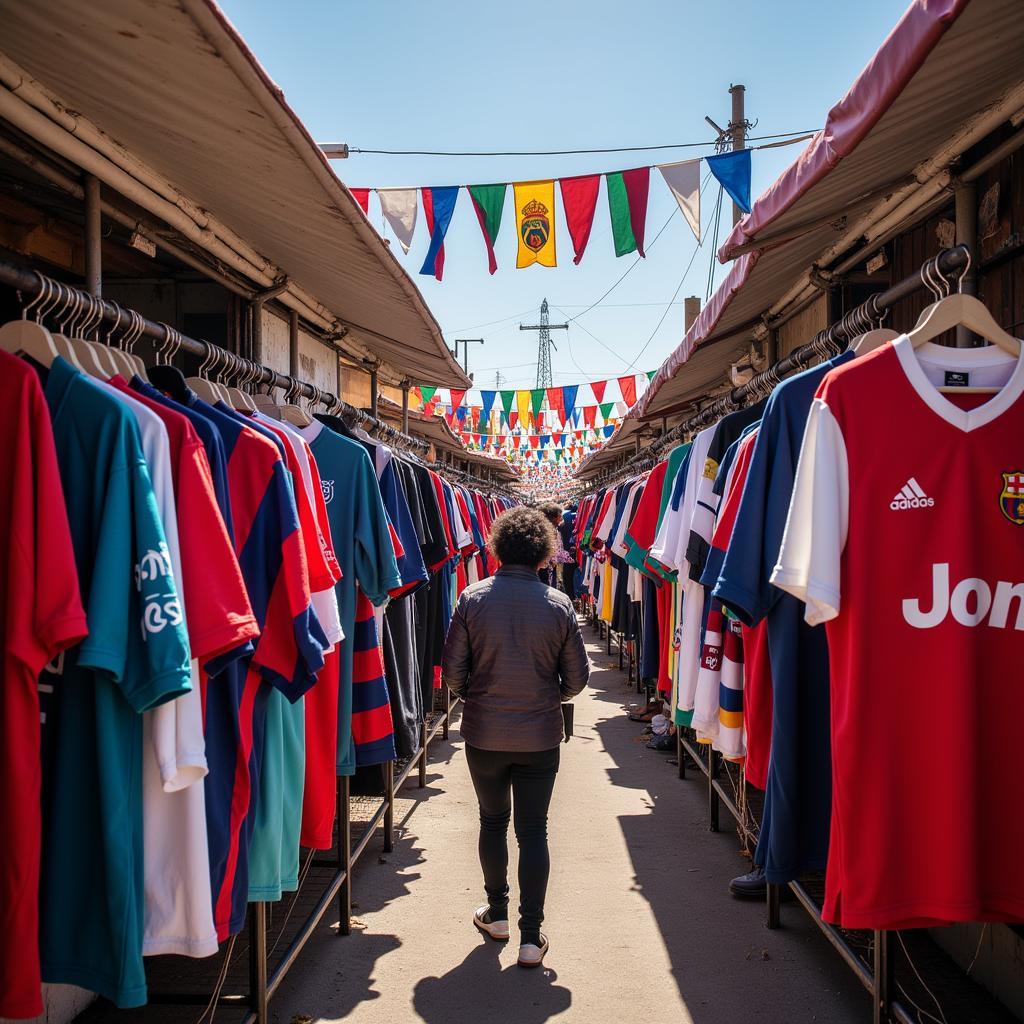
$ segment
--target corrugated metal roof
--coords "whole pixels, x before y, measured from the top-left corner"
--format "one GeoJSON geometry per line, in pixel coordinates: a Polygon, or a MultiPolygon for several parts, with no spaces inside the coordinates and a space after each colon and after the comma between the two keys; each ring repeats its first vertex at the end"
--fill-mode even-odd
{"type": "MultiPolygon", "coordinates": [[[[700,394],[703,381],[721,383],[737,352],[744,350],[760,317],[806,278],[811,267],[841,249],[854,249],[868,227],[896,209],[903,196],[942,168],[929,162],[940,151],[954,143],[940,161],[944,166],[975,141],[970,129],[987,130],[980,113],[993,110],[1006,119],[1005,107],[1014,105],[1024,82],[1020,53],[1024,52],[1024,21],[1019,0],[915,0],[845,96],[830,112],[826,125],[789,169],[756,201],[751,213],[738,224],[719,253],[724,260],[742,254],[698,321],[664,364],[630,415],[648,419],[663,416],[700,394]]],[[[908,212],[908,223],[921,215],[908,212]]]]}
{"type": "Polygon", "coordinates": [[[407,375],[417,383],[469,386],[419,291],[367,220],[276,86],[212,0],[42,0],[0,3],[3,27],[0,48],[57,97],[219,219],[346,323],[356,341],[380,360],[396,379],[407,375]]]}

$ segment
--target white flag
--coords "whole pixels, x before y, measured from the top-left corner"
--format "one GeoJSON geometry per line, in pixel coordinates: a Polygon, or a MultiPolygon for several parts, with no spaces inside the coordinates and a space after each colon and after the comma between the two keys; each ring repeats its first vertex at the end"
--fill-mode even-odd
{"type": "Polygon", "coordinates": [[[676,199],[682,212],[695,236],[696,240],[700,243],[701,235],[700,208],[700,159],[657,166],[664,179],[676,199]]]}
{"type": "Polygon", "coordinates": [[[417,189],[377,189],[383,213],[394,232],[406,254],[410,249],[417,217],[417,189]]]}

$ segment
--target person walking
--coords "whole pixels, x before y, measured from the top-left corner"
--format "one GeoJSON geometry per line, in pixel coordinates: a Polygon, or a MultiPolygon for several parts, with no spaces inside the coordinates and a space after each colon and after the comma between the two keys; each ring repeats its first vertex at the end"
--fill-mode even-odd
{"type": "Polygon", "coordinates": [[[465,699],[461,728],[469,767],[480,808],[479,854],[488,902],[472,915],[475,926],[496,941],[510,939],[507,830],[512,817],[519,848],[519,966],[539,967],[550,945],[541,930],[550,864],[547,837],[547,818],[564,735],[561,705],[581,692],[589,680],[590,664],[575,611],[568,596],[540,581],[537,570],[548,564],[556,548],[556,530],[546,516],[535,508],[518,506],[499,515],[492,526],[488,544],[501,566],[494,576],[470,586],[460,596],[447,635],[442,661],[442,678],[454,695],[465,699]]]}

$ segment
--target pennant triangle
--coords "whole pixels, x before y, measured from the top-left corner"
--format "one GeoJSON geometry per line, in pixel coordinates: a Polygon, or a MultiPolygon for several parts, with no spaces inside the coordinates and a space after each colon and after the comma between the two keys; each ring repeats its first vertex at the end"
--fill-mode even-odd
{"type": "Polygon", "coordinates": [[[471,197],[487,250],[489,272],[493,275],[497,269],[497,265],[494,248],[500,226],[507,185],[502,184],[468,186],[468,191],[471,197]]]}
{"type": "Polygon", "coordinates": [[[365,215],[368,215],[368,200],[370,188],[349,188],[349,191],[356,200],[365,215]]]}
{"type": "Polygon", "coordinates": [[[612,410],[614,409],[615,401],[604,403],[600,403],[600,407],[602,419],[606,421],[610,418],[612,410]]]}
{"type": "Polygon", "coordinates": [[[618,378],[618,382],[622,396],[623,401],[630,407],[635,404],[637,396],[635,375],[629,375],[618,378]]]}
{"type": "Polygon", "coordinates": [[[419,388],[424,405],[428,404],[434,397],[438,389],[436,386],[431,387],[429,386],[422,386],[419,388]]]}
{"type": "Polygon", "coordinates": [[[444,263],[444,239],[453,215],[459,191],[459,186],[448,186],[421,189],[425,215],[431,235],[431,241],[420,274],[433,274],[438,281],[442,280],[444,263]]]}
{"type": "Polygon", "coordinates": [[[592,390],[595,398],[598,403],[603,402],[607,381],[595,381],[590,384],[592,390]]]}
{"type": "Polygon", "coordinates": [[[745,213],[750,213],[751,185],[751,150],[745,149],[719,154],[705,158],[712,173],[740,209],[745,213]]]}
{"type": "Polygon", "coordinates": [[[697,241],[701,240],[700,187],[700,159],[657,166],[665,182],[678,204],[697,241]]]}
{"type": "Polygon", "coordinates": [[[545,389],[534,389],[529,392],[531,396],[532,406],[532,410],[535,422],[539,419],[545,396],[545,389]]]}
{"type": "Polygon", "coordinates": [[[416,189],[377,189],[383,215],[399,240],[404,253],[408,254],[413,238],[418,210],[416,189]]]}
{"type": "Polygon", "coordinates": [[[578,265],[582,259],[590,237],[596,206],[600,182],[600,174],[560,179],[559,183],[567,226],[572,240],[575,254],[573,262],[578,265]]]}

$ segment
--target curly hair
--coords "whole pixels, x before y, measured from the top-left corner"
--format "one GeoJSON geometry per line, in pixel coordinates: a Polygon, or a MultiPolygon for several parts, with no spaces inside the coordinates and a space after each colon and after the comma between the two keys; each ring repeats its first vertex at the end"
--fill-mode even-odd
{"type": "Polygon", "coordinates": [[[561,522],[563,514],[563,508],[554,502],[549,501],[538,504],[537,509],[557,528],[561,522]]]}
{"type": "Polygon", "coordinates": [[[503,565],[524,565],[534,568],[548,561],[554,554],[557,544],[557,539],[554,527],[548,518],[538,509],[526,506],[517,506],[503,512],[493,521],[489,536],[489,545],[492,552],[503,565]]]}

